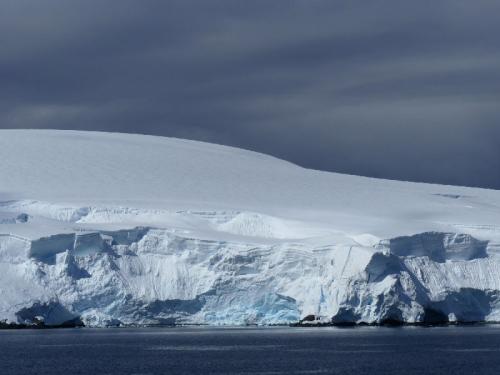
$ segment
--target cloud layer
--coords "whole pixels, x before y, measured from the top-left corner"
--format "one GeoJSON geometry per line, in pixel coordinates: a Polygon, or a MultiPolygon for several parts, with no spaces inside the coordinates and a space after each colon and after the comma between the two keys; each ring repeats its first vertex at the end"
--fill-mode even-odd
{"type": "Polygon", "coordinates": [[[271,154],[310,168],[397,179],[500,188],[500,43],[499,2],[483,0],[403,1],[292,1],[183,1],[3,0],[0,6],[0,128],[58,128],[147,133],[201,140],[238,146],[271,154]]]}

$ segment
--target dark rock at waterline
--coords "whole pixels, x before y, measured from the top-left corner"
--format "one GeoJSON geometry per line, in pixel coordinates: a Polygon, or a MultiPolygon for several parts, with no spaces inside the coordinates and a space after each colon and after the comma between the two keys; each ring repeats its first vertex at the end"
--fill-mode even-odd
{"type": "Polygon", "coordinates": [[[302,319],[301,319],[299,323],[309,322],[313,322],[319,320],[319,319],[320,318],[313,314],[311,314],[306,316],[302,319]]]}
{"type": "Polygon", "coordinates": [[[43,321],[38,319],[34,319],[31,323],[16,323],[12,322],[0,321],[0,329],[42,329],[65,328],[74,328],[85,327],[85,326],[81,319],[78,317],[73,319],[66,321],[60,324],[54,324],[48,325],[43,321]]]}

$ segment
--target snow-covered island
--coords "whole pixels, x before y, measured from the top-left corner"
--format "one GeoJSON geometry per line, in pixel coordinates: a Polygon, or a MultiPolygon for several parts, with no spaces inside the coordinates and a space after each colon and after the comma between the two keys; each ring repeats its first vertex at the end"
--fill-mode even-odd
{"type": "Polygon", "coordinates": [[[482,189],[391,181],[310,170],[269,156],[225,146],[153,136],[87,132],[35,130],[0,130],[0,321],[5,323],[54,325],[80,321],[87,326],[169,324],[249,325],[286,324],[301,321],[343,324],[362,323],[451,321],[500,321],[500,191],[482,189]]]}

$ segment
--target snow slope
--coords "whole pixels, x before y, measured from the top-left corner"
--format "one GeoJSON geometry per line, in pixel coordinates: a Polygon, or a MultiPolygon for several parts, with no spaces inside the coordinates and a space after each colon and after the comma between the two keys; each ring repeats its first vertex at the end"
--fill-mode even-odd
{"type": "Polygon", "coordinates": [[[388,320],[419,322],[437,317],[461,321],[500,320],[500,191],[391,181],[309,170],[269,156],[225,146],[155,136],[47,130],[0,130],[0,320],[23,322],[43,318],[47,324],[57,324],[79,317],[88,325],[191,323],[218,324],[268,324],[294,322],[312,313],[324,321],[345,322],[381,322],[388,320]]]}

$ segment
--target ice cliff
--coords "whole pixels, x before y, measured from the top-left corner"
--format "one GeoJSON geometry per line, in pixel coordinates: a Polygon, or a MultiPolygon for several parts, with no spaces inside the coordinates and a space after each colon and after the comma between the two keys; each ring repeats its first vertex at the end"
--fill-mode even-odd
{"type": "Polygon", "coordinates": [[[229,147],[161,137],[69,131],[0,130],[0,321],[23,323],[43,321],[50,326],[80,320],[87,326],[150,324],[283,324],[303,319],[340,324],[365,323],[500,321],[500,191],[391,181],[308,170],[268,156],[229,147]]]}

